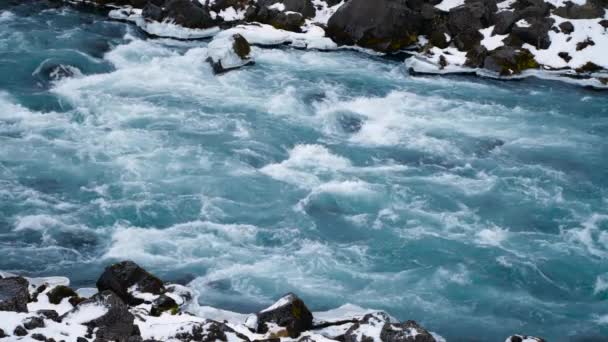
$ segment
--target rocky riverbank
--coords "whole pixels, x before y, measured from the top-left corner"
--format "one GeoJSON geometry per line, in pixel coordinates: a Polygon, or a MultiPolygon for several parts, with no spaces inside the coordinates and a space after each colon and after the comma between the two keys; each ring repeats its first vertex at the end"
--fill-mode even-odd
{"type": "MultiPolygon", "coordinates": [[[[8,341],[85,342],[89,341],[148,342],[162,341],[285,342],[289,341],[308,342],[436,342],[445,341],[441,336],[426,329],[413,320],[398,322],[387,313],[348,306],[326,312],[312,313],[301,298],[291,293],[284,296],[271,306],[253,314],[245,315],[216,310],[204,317],[197,316],[189,312],[190,305],[197,305],[197,298],[188,287],[176,284],[165,283],[133,262],[125,261],[107,267],[96,283],[96,288],[71,289],[68,279],[63,277],[29,278],[0,272],[0,339],[8,341]]],[[[506,342],[540,342],[544,339],[520,335],[507,337],[506,342]]]]}
{"type": "Polygon", "coordinates": [[[372,2],[365,0],[199,0],[70,0],[72,2],[93,4],[110,8],[110,16],[116,19],[132,21],[151,35],[184,39],[193,39],[240,34],[252,44],[267,46],[286,44],[299,48],[330,50],[342,48],[364,49],[369,52],[386,53],[406,52],[409,57],[405,61],[408,71],[415,73],[441,74],[452,73],[473,73],[483,76],[501,78],[516,78],[532,76],[562,80],[596,88],[608,88],[608,3],[603,0],[465,0],[380,0],[372,2]]]}

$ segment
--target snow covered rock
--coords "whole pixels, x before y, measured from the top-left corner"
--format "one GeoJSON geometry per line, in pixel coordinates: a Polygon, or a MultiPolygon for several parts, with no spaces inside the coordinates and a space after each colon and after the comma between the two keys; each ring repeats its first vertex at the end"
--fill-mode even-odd
{"type": "Polygon", "coordinates": [[[256,332],[264,334],[271,328],[273,324],[281,327],[286,328],[288,336],[293,338],[297,337],[304,331],[311,329],[313,326],[313,316],[302,300],[293,293],[289,293],[280,299],[275,303],[269,307],[257,313],[257,325],[256,332]]]}
{"type": "Polygon", "coordinates": [[[24,277],[9,277],[0,279],[0,311],[28,312],[27,304],[29,300],[29,294],[28,289],[29,283],[24,277]]]}
{"type": "Polygon", "coordinates": [[[161,294],[165,292],[165,288],[162,281],[155,276],[149,273],[138,265],[131,261],[124,261],[105,268],[104,272],[97,281],[97,287],[100,292],[107,290],[111,290],[119,297],[129,305],[137,305],[146,301],[142,297],[141,293],[147,293],[157,295],[161,294]]]}
{"type": "Polygon", "coordinates": [[[249,42],[244,37],[239,34],[235,34],[227,37],[218,37],[208,44],[208,61],[216,74],[222,73],[234,69],[253,63],[253,61],[250,55],[251,50],[249,42]]]}
{"type": "Polygon", "coordinates": [[[127,342],[132,335],[139,335],[139,329],[133,324],[134,316],[130,313],[129,308],[118,296],[111,291],[104,291],[97,294],[91,298],[82,302],[75,308],[61,317],[61,322],[70,321],[84,325],[95,331],[97,339],[103,341],[112,341],[127,342]]]}
{"type": "Polygon", "coordinates": [[[224,342],[249,342],[249,338],[242,334],[238,333],[227,325],[227,324],[211,320],[208,320],[204,322],[187,326],[181,330],[187,330],[176,334],[175,339],[186,342],[192,341],[203,342],[215,342],[219,341],[224,342]]]}

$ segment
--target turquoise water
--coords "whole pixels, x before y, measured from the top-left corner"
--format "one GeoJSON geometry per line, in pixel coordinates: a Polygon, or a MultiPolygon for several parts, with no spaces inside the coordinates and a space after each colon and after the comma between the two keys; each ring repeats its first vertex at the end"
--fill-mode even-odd
{"type": "Polygon", "coordinates": [[[414,319],[452,341],[501,341],[512,333],[536,334],[553,341],[605,341],[608,332],[608,94],[536,79],[506,82],[463,77],[411,77],[400,62],[346,51],[328,53],[288,49],[253,49],[257,65],[215,77],[205,62],[206,43],[147,38],[130,25],[105,19],[100,13],[84,13],[39,2],[0,2],[0,269],[34,275],[69,275],[76,286],[91,286],[104,265],[119,259],[133,259],[168,280],[188,282],[201,293],[201,303],[243,312],[256,311],[287,291],[297,291],[315,311],[350,303],[385,310],[399,319],[414,319]],[[60,64],[76,76],[55,80],[50,74],[60,64]]]}

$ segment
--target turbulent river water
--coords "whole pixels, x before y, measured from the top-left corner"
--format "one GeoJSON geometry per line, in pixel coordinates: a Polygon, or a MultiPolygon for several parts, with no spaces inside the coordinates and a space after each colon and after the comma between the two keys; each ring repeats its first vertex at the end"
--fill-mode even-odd
{"type": "Polygon", "coordinates": [[[348,303],[384,310],[399,319],[414,319],[452,341],[499,341],[513,333],[535,334],[553,341],[602,341],[608,332],[608,94],[554,82],[530,79],[506,82],[463,77],[409,77],[401,61],[346,51],[334,52],[305,51],[287,48],[253,49],[256,65],[215,77],[205,60],[207,41],[182,41],[148,38],[131,25],[106,19],[101,15],[30,1],[17,5],[2,1],[0,5],[0,269],[32,275],[67,275],[78,286],[91,286],[103,267],[115,260],[132,259],[168,280],[189,282],[200,294],[200,303],[242,312],[256,311],[287,291],[295,291],[316,311],[348,303]],[[67,72],[75,76],[54,81],[67,72]]]}

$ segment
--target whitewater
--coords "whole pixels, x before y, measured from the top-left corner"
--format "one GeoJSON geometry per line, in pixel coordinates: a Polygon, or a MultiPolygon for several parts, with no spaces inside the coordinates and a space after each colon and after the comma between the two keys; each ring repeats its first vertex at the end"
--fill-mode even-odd
{"type": "Polygon", "coordinates": [[[252,48],[255,65],[216,76],[206,61],[208,40],[176,40],[149,37],[132,24],[110,20],[101,14],[31,2],[18,5],[0,4],[0,270],[33,276],[65,275],[78,287],[91,287],[104,266],[117,260],[132,259],[167,280],[187,284],[198,292],[200,304],[243,313],[259,311],[290,290],[298,293],[314,311],[325,311],[347,304],[384,310],[400,320],[414,319],[451,341],[498,340],[517,332],[539,335],[552,342],[608,337],[608,93],[535,78],[505,81],[463,76],[410,76],[402,59],[369,55],[355,51],[326,52],[285,47],[252,48]]]}

